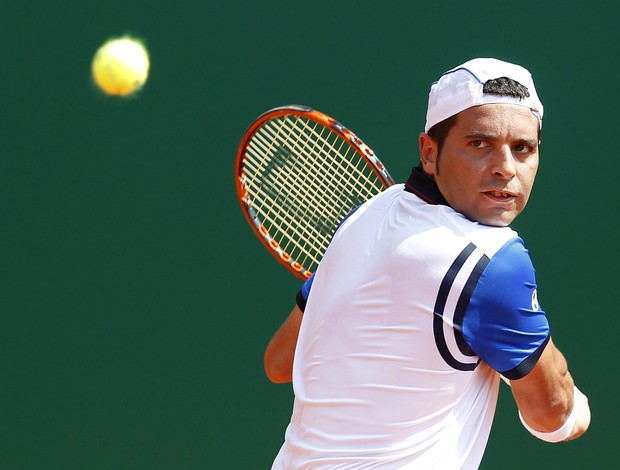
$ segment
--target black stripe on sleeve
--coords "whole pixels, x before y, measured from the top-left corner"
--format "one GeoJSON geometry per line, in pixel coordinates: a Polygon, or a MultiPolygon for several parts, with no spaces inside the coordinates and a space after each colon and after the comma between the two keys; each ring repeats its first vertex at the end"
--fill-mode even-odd
{"type": "Polygon", "coordinates": [[[464,371],[473,370],[477,367],[478,362],[472,363],[464,363],[456,359],[451,353],[448,347],[444,334],[443,319],[446,303],[451,289],[455,279],[465,263],[475,250],[475,245],[471,243],[465,247],[450,267],[441,283],[435,305],[433,320],[433,328],[436,345],[440,354],[447,364],[455,369],[464,371]]]}
{"type": "Polygon", "coordinates": [[[463,324],[464,317],[470,302],[471,297],[478,282],[482,274],[490,261],[490,257],[483,255],[477,263],[466,283],[457,303],[454,317],[455,339],[461,353],[467,356],[475,356],[475,354],[467,344],[462,334],[463,324]]]}

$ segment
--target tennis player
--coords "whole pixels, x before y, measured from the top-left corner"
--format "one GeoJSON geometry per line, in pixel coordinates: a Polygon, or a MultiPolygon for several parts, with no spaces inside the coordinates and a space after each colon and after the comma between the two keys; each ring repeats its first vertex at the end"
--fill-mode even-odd
{"type": "Polygon", "coordinates": [[[481,462],[495,412],[501,375],[510,383],[524,428],[538,438],[552,443],[574,439],[583,434],[591,423],[587,397],[575,386],[565,359],[551,338],[548,320],[539,302],[534,268],[522,239],[508,226],[526,206],[538,168],[543,109],[530,74],[524,67],[493,59],[473,59],[443,74],[430,88],[425,131],[419,138],[420,162],[405,184],[394,185],[358,208],[338,229],[314,276],[301,287],[295,308],[271,340],[265,352],[265,372],[274,383],[292,381],[295,395],[292,417],[272,469],[476,469],[481,462]]]}

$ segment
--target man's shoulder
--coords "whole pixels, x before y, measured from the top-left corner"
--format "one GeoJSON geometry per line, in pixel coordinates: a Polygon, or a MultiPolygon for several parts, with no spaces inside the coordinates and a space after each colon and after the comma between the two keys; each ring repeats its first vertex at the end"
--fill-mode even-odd
{"type": "Polygon", "coordinates": [[[470,235],[472,242],[490,258],[507,245],[511,243],[518,243],[523,244],[516,231],[509,227],[495,227],[476,224],[475,228],[471,231],[470,235]]]}

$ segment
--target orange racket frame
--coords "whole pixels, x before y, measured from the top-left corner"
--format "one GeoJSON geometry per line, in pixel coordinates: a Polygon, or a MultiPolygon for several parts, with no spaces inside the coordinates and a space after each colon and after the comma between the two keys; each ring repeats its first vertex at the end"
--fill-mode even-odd
{"type": "MultiPolygon", "coordinates": [[[[243,213],[258,238],[272,255],[293,274],[302,279],[306,279],[311,276],[312,270],[306,265],[293,257],[286,248],[278,240],[278,234],[271,231],[265,226],[254,204],[247,179],[245,164],[249,146],[259,131],[270,121],[290,115],[319,124],[345,141],[365,161],[380,183],[381,188],[377,187],[376,193],[380,189],[393,185],[394,181],[385,167],[371,148],[362,141],[357,135],[334,119],[323,113],[306,106],[298,105],[289,105],[272,109],[260,115],[244,134],[237,152],[235,170],[236,189],[243,213]]],[[[331,227],[330,239],[337,225],[331,227]]],[[[296,187],[300,192],[306,189],[296,187]]],[[[276,152],[271,147],[269,151],[276,152]]],[[[318,253],[321,257],[325,253],[318,253]]]]}

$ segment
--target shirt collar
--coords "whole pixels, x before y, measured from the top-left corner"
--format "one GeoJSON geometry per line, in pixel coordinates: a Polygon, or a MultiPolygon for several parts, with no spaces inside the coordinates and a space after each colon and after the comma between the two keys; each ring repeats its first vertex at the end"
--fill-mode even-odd
{"type": "Polygon", "coordinates": [[[411,175],[405,184],[405,191],[413,193],[429,204],[440,205],[449,205],[439,190],[434,180],[430,177],[418,166],[413,168],[411,175]]]}

